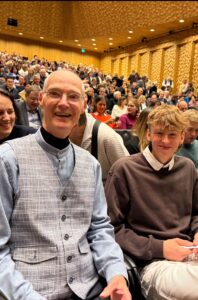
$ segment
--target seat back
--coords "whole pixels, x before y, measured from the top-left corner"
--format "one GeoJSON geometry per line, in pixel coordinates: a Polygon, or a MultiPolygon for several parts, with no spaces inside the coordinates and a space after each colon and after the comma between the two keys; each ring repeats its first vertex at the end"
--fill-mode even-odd
{"type": "Polygon", "coordinates": [[[128,255],[124,254],[124,259],[128,274],[129,284],[129,289],[132,295],[132,299],[135,300],[146,300],[146,298],[144,294],[143,293],[141,286],[141,282],[140,277],[138,272],[137,267],[135,263],[128,255]]]}

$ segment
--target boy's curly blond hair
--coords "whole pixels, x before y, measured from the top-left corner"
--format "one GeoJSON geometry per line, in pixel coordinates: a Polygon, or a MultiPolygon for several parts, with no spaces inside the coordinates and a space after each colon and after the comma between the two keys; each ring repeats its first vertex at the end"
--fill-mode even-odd
{"type": "Polygon", "coordinates": [[[163,104],[155,108],[149,113],[147,122],[148,128],[151,128],[151,126],[159,126],[161,130],[167,129],[171,130],[175,130],[181,132],[187,127],[187,121],[185,117],[184,116],[184,112],[180,111],[176,106],[173,105],[163,104]]]}

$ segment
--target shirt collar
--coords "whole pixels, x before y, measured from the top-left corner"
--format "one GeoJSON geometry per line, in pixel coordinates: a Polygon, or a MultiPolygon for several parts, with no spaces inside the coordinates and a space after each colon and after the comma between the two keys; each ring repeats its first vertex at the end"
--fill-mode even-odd
{"type": "Polygon", "coordinates": [[[26,102],[26,107],[28,112],[34,114],[38,112],[38,108],[34,109],[36,110],[31,110],[27,103],[26,102]]]}
{"type": "Polygon", "coordinates": [[[169,162],[165,165],[158,161],[151,152],[149,148],[149,146],[148,146],[144,149],[143,154],[147,161],[151,166],[154,170],[158,171],[163,168],[168,168],[169,170],[169,171],[173,168],[174,164],[174,155],[172,158],[169,162]]]}

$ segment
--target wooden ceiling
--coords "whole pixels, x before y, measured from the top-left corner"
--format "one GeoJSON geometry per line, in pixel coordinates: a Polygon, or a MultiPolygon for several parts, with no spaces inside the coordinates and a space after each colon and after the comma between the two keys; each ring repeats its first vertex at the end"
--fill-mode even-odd
{"type": "Polygon", "coordinates": [[[22,39],[26,38],[39,41],[40,43],[45,42],[77,48],[84,48],[88,51],[93,51],[100,53],[114,49],[118,49],[133,44],[141,43],[143,39],[151,40],[152,39],[194,27],[198,27],[198,1],[0,1],[1,14],[0,23],[0,35],[18,36],[22,39]],[[17,27],[7,25],[7,18],[15,19],[19,22],[17,27]],[[182,19],[183,23],[178,22],[182,19]],[[149,31],[153,29],[156,31],[149,31]]]}

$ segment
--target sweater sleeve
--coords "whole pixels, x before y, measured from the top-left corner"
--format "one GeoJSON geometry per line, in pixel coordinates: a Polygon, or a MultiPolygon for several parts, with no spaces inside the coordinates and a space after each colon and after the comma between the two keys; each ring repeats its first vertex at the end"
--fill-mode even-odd
{"type": "Polygon", "coordinates": [[[108,212],[111,219],[112,224],[115,228],[115,232],[116,240],[121,247],[123,251],[132,257],[139,260],[144,261],[149,261],[155,258],[163,258],[163,241],[154,237],[153,235],[143,235],[140,226],[131,222],[132,215],[134,215],[133,206],[133,202],[137,200],[132,198],[131,188],[129,179],[132,175],[123,170],[123,159],[121,159],[115,163],[111,169],[108,176],[105,187],[105,191],[108,205],[108,212]]]}
{"type": "Polygon", "coordinates": [[[119,129],[128,129],[127,126],[127,118],[126,114],[124,114],[119,118],[120,126],[119,124],[119,129]]]}

